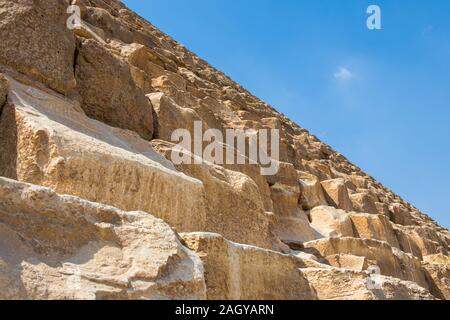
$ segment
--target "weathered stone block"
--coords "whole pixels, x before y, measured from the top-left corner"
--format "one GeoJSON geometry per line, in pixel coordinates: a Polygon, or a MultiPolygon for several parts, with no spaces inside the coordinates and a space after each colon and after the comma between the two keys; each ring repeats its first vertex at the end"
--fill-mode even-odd
{"type": "Polygon", "coordinates": [[[182,234],[183,239],[188,247],[199,255],[204,262],[207,288],[207,299],[254,300],[270,300],[274,299],[295,300],[312,300],[316,298],[308,283],[299,270],[304,265],[301,259],[291,255],[286,255],[276,252],[251,246],[238,244],[228,241],[218,234],[200,233],[193,233],[189,234],[182,234]]]}
{"type": "Polygon", "coordinates": [[[55,194],[52,190],[3,178],[0,179],[0,218],[2,222],[0,226],[0,299],[188,299],[206,299],[203,265],[199,257],[183,246],[174,232],[167,224],[145,212],[127,212],[108,206],[91,202],[75,197],[55,194]]]}
{"type": "Polygon", "coordinates": [[[0,143],[4,150],[0,153],[6,157],[0,163],[0,174],[19,180],[50,187],[60,193],[74,195],[93,201],[113,205],[124,210],[140,210],[148,212],[163,219],[178,229],[184,231],[194,231],[203,230],[205,222],[204,188],[202,182],[176,171],[173,165],[153,150],[149,142],[142,139],[135,133],[111,127],[89,118],[76,106],[70,100],[13,82],[8,97],[8,102],[2,116],[0,128],[0,143]]]}

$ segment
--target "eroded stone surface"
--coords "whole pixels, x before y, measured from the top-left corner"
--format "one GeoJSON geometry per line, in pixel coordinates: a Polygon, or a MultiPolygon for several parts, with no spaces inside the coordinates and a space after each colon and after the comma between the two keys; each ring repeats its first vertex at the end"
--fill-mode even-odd
{"type": "Polygon", "coordinates": [[[0,0],[0,63],[10,66],[20,72],[28,75],[37,80],[42,82],[61,93],[68,93],[75,88],[76,82],[73,71],[73,63],[75,52],[75,38],[71,31],[66,27],[68,1],[54,0],[0,0]]]}
{"type": "Polygon", "coordinates": [[[13,81],[6,106],[3,112],[0,129],[3,133],[0,137],[1,142],[6,148],[7,159],[0,164],[1,175],[27,182],[50,187],[60,193],[75,195],[89,200],[113,205],[125,210],[142,210],[152,213],[168,222],[179,230],[188,231],[203,230],[205,223],[204,189],[202,182],[177,172],[173,165],[153,150],[150,144],[132,132],[114,128],[90,119],[69,100],[59,96],[49,94],[13,81]]]}
{"type": "Polygon", "coordinates": [[[284,255],[280,253],[251,246],[236,244],[228,241],[218,234],[204,233],[182,234],[183,239],[189,248],[198,254],[204,262],[206,278],[208,299],[220,299],[243,300],[261,299],[268,300],[276,299],[291,300],[311,300],[316,298],[308,282],[299,270],[304,264],[300,258],[290,255],[284,255]],[[280,287],[280,283],[285,284],[280,287]]]}
{"type": "MultiPolygon", "coordinates": [[[[255,298],[319,299],[412,299],[431,298],[426,288],[438,299],[448,298],[448,280],[450,233],[331,148],[146,21],[115,0],[79,0],[83,22],[71,32],[66,26],[67,0],[0,0],[0,74],[0,108],[0,175],[51,187],[58,192],[112,205],[126,211],[141,210],[163,219],[179,231],[213,231],[222,235],[196,234],[190,238],[211,271],[204,276],[210,281],[208,296],[255,298]],[[212,128],[224,133],[227,128],[247,130],[276,129],[280,132],[279,172],[272,176],[261,176],[261,166],[252,164],[218,165],[201,161],[201,165],[173,165],[170,161],[170,137],[175,129],[193,130],[193,121],[202,120],[203,130],[212,128]],[[386,276],[382,291],[376,293],[364,286],[368,268],[378,266],[386,276]],[[247,273],[258,280],[256,287],[245,277],[247,273]],[[238,272],[232,273],[229,268],[229,260],[238,272]],[[164,157],[155,152],[153,145],[164,157]]],[[[21,293],[21,297],[92,298],[92,291],[96,298],[138,298],[122,288],[131,284],[152,298],[160,297],[145,286],[149,278],[121,282],[118,286],[110,281],[97,258],[106,260],[108,266],[118,261],[110,270],[121,267],[116,253],[129,247],[111,247],[102,243],[88,250],[101,252],[86,267],[90,274],[99,275],[109,283],[83,279],[82,284],[94,289],[82,296],[59,283],[58,264],[67,257],[54,254],[51,266],[48,261],[22,269],[28,286],[21,288],[21,274],[11,272],[16,264],[8,262],[0,265],[5,271],[0,279],[0,290],[8,297],[21,293]],[[40,273],[57,275],[40,287],[36,280],[40,273]],[[45,288],[52,288],[50,297],[45,288]]],[[[66,243],[55,237],[65,231],[56,227],[52,218],[39,230],[31,229],[24,248],[8,229],[1,229],[0,240],[9,239],[21,249],[8,255],[10,260],[19,261],[25,256],[36,257],[33,246],[46,235],[48,245],[63,250],[78,248],[79,240],[68,236],[66,243]]],[[[164,289],[161,297],[205,297],[193,289],[187,293],[164,289]]],[[[88,202],[79,199],[81,204],[75,212],[77,217],[91,210],[88,202]]],[[[154,261],[142,264],[142,275],[153,274],[154,261]]],[[[141,240],[141,232],[136,235],[124,235],[131,242],[141,240]]],[[[167,229],[157,227],[155,232],[165,239],[167,229]]],[[[87,226],[87,234],[100,237],[100,233],[87,226]]],[[[236,155],[238,151],[223,143],[222,148],[236,155]]],[[[141,255],[130,249],[130,257],[141,255]]],[[[68,225],[74,233],[78,226],[68,225]]]]}
{"type": "Polygon", "coordinates": [[[86,201],[76,197],[59,195],[49,189],[0,178],[0,240],[0,299],[204,299],[206,294],[202,262],[196,255],[181,245],[176,234],[167,224],[145,212],[125,212],[112,207],[86,201]]]}
{"type": "MultiPolygon", "coordinates": [[[[202,181],[205,189],[206,205],[206,221],[204,230],[211,232],[218,233],[235,242],[250,244],[266,248],[275,249],[281,249],[281,245],[274,236],[270,228],[271,217],[264,210],[264,206],[258,191],[257,185],[253,182],[251,178],[239,172],[228,170],[216,165],[204,161],[200,164],[187,164],[177,165],[177,169],[186,174],[202,181]]],[[[155,140],[152,142],[155,149],[168,158],[170,158],[172,151],[174,145],[163,141],[155,140]]],[[[185,151],[186,156],[193,160],[193,155],[185,151]]]]}
{"type": "Polygon", "coordinates": [[[369,274],[365,272],[334,268],[321,269],[319,268],[311,268],[307,269],[302,269],[302,272],[311,284],[317,294],[318,300],[435,300],[435,298],[425,289],[412,282],[402,281],[396,278],[381,276],[378,279],[382,289],[369,289],[367,285],[369,274]]]}
{"type": "Polygon", "coordinates": [[[82,107],[88,116],[112,126],[131,130],[137,132],[142,138],[150,140],[153,136],[153,113],[152,106],[149,102],[144,93],[135,83],[132,77],[129,65],[124,62],[96,41],[89,39],[80,42],[78,50],[75,73],[78,84],[77,88],[82,98],[82,107]]]}

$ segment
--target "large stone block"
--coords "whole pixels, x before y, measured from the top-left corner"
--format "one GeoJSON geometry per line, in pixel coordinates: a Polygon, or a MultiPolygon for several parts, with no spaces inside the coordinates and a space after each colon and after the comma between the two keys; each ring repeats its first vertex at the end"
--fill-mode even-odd
{"type": "Polygon", "coordinates": [[[174,232],[167,224],[145,212],[127,212],[105,205],[89,202],[76,197],[55,194],[52,190],[3,178],[0,178],[0,277],[0,299],[186,299],[205,299],[206,295],[203,266],[200,258],[183,246],[174,232]]]}
{"type": "MultiPolygon", "coordinates": [[[[155,131],[155,138],[171,142],[172,140],[172,134],[178,129],[183,129],[188,130],[193,140],[196,138],[194,128],[195,121],[199,122],[202,120],[193,109],[180,107],[170,98],[163,93],[158,92],[146,95],[151,102],[155,111],[156,116],[155,131]]],[[[203,138],[203,134],[207,129],[206,124],[202,124],[202,130],[200,138],[201,140],[203,138]]]]}
{"type": "Polygon", "coordinates": [[[317,206],[328,205],[327,201],[324,194],[323,189],[320,183],[319,178],[313,175],[306,172],[298,171],[297,172],[301,190],[301,195],[302,199],[301,203],[303,210],[308,210],[313,208],[317,206]]]}
{"type": "Polygon", "coordinates": [[[312,228],[316,230],[318,234],[322,237],[354,237],[354,232],[352,222],[350,218],[350,214],[344,211],[339,209],[335,209],[334,207],[320,206],[312,209],[309,214],[312,228]]]}
{"type": "Polygon", "coordinates": [[[153,109],[143,90],[137,86],[133,79],[129,65],[109,51],[95,40],[88,39],[80,41],[78,51],[75,73],[78,84],[77,88],[82,98],[82,107],[88,116],[92,118],[103,122],[111,126],[134,131],[139,134],[142,138],[149,140],[153,137],[153,109]]]}
{"type": "Polygon", "coordinates": [[[444,300],[450,300],[450,255],[437,254],[424,257],[423,266],[429,276],[430,290],[437,298],[444,300]]]}
{"type": "Polygon", "coordinates": [[[382,241],[386,241],[390,246],[399,248],[399,244],[396,237],[394,230],[390,221],[386,216],[363,213],[352,213],[350,216],[355,234],[355,236],[365,239],[373,239],[382,241]]]}
{"type": "Polygon", "coordinates": [[[274,232],[280,240],[281,240],[285,243],[300,243],[313,240],[321,237],[321,235],[311,226],[306,213],[299,208],[300,191],[299,187],[290,186],[278,183],[271,187],[270,186],[272,200],[274,207],[274,232]]]}
{"type": "Polygon", "coordinates": [[[322,186],[325,191],[325,194],[329,204],[335,208],[342,209],[348,211],[353,211],[354,209],[348,193],[348,190],[345,183],[345,179],[339,178],[337,179],[327,180],[321,182],[322,186]]]}
{"type": "Polygon", "coordinates": [[[253,300],[312,300],[316,298],[308,283],[298,269],[304,266],[302,259],[297,257],[251,246],[233,243],[216,234],[204,233],[192,233],[190,234],[182,234],[183,239],[188,247],[199,255],[204,263],[208,299],[253,300]]]}
{"type": "Polygon", "coordinates": [[[73,65],[75,50],[75,38],[72,32],[66,27],[68,1],[54,0],[0,0],[0,64],[7,65],[24,74],[47,85],[51,88],[61,93],[66,94],[72,91],[76,85],[73,69],[73,65]]]}
{"type": "Polygon", "coordinates": [[[377,283],[380,287],[376,289],[370,289],[368,285],[370,280],[368,272],[343,269],[333,268],[311,268],[307,269],[300,269],[308,280],[315,291],[319,300],[435,300],[435,297],[427,290],[419,286],[413,282],[409,282],[390,277],[382,276],[377,276],[377,283]]]}
{"type": "Polygon", "coordinates": [[[378,210],[374,200],[366,193],[355,193],[350,195],[350,198],[355,211],[364,213],[377,214],[378,214],[378,210]]]}
{"type": "Polygon", "coordinates": [[[408,281],[412,281],[425,288],[428,289],[428,283],[426,279],[424,271],[420,264],[420,260],[399,250],[399,249],[390,247],[386,242],[375,240],[345,237],[341,238],[329,238],[312,241],[303,244],[305,251],[314,254],[319,257],[327,259],[338,254],[344,254],[363,257],[367,258],[368,262],[367,266],[374,265],[380,268],[381,274],[397,278],[408,281]]]}
{"type": "Polygon", "coordinates": [[[203,230],[205,223],[205,213],[204,190],[202,182],[176,171],[173,165],[153,150],[149,142],[142,139],[133,132],[111,127],[89,118],[76,106],[70,100],[13,82],[1,120],[0,137],[1,149],[0,174],[23,181],[50,187],[60,193],[74,195],[93,201],[112,205],[127,211],[143,210],[163,219],[178,229],[184,231],[196,231],[203,230]]]}
{"type": "MultiPolygon", "coordinates": [[[[283,246],[276,238],[271,229],[271,218],[264,210],[264,206],[257,186],[254,181],[246,175],[239,172],[228,170],[221,167],[204,161],[199,164],[193,164],[193,155],[185,150],[184,155],[191,159],[192,164],[185,164],[177,165],[176,168],[187,175],[199,180],[203,182],[205,190],[206,201],[205,205],[206,211],[206,226],[203,230],[220,234],[234,242],[250,244],[271,249],[279,249],[283,246]]],[[[170,143],[159,140],[153,140],[152,143],[155,149],[169,159],[171,158],[172,152],[174,145],[170,143]]]]}
{"type": "Polygon", "coordinates": [[[394,203],[389,206],[389,213],[391,221],[392,221],[397,224],[405,226],[416,225],[416,224],[410,212],[403,204],[399,203],[394,203]]]}

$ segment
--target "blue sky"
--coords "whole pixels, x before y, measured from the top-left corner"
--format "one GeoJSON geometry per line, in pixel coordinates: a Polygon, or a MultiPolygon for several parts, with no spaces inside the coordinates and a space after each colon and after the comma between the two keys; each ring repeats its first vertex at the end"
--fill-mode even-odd
{"type": "Polygon", "coordinates": [[[448,228],[450,227],[450,207],[446,204],[450,197],[450,44],[450,0],[372,0],[278,0],[169,0],[124,0],[125,4],[168,34],[302,126],[310,131],[388,187],[448,228]],[[369,31],[366,26],[366,9],[371,4],[380,5],[382,12],[382,30],[369,31]]]}

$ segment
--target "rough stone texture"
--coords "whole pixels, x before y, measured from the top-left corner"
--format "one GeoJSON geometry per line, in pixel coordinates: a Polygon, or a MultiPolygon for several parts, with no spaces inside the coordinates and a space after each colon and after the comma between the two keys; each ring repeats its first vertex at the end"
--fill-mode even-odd
{"type": "MultiPolygon", "coordinates": [[[[0,195],[0,251],[0,298],[183,298],[206,298],[203,276],[208,284],[208,298],[300,299],[448,299],[450,233],[424,214],[305,130],[127,8],[118,0],[78,0],[83,20],[80,26],[71,31],[66,28],[68,0],[0,0],[0,176],[50,187],[60,194],[70,194],[81,199],[55,195],[50,191],[36,192],[53,201],[41,201],[30,196],[28,190],[42,190],[5,179],[18,192],[13,203],[7,202],[6,193],[0,195]],[[191,132],[195,120],[203,121],[203,129],[279,129],[280,136],[279,172],[272,176],[261,176],[261,166],[253,164],[218,165],[202,161],[200,165],[173,165],[170,160],[172,130],[183,128],[191,132]],[[380,266],[384,280],[382,290],[372,291],[367,288],[368,268],[380,266]],[[159,217],[179,232],[200,232],[187,235],[186,241],[196,253],[187,253],[168,226],[151,216],[159,217]],[[67,286],[78,275],[67,269],[76,263],[84,274],[80,282],[86,290],[76,291],[67,286]],[[36,227],[17,213],[16,207],[28,210],[36,227]],[[39,244],[59,252],[40,252],[39,244]],[[118,209],[92,204],[86,200],[112,205],[118,209]],[[204,274],[196,257],[200,256],[206,266],[204,274]],[[142,210],[147,213],[128,213],[120,211],[142,210]],[[138,267],[123,272],[133,262],[138,267]]],[[[222,144],[223,150],[239,153],[229,145],[222,144]]]]}
{"type": "Polygon", "coordinates": [[[204,299],[206,291],[202,263],[199,258],[182,245],[171,228],[161,220],[143,212],[125,212],[112,207],[86,201],[76,197],[59,195],[49,189],[0,178],[0,240],[0,299],[204,299]]]}
{"type": "MultiPolygon", "coordinates": [[[[155,138],[167,141],[172,141],[171,138],[173,132],[178,129],[184,129],[189,131],[192,137],[194,137],[194,121],[201,121],[201,119],[193,109],[180,107],[170,98],[163,93],[158,92],[147,95],[148,98],[151,102],[157,116],[157,123],[155,127],[155,138]]],[[[207,130],[207,128],[203,126],[203,130],[207,130]]]]}
{"type": "Polygon", "coordinates": [[[353,229],[357,237],[364,239],[373,239],[382,241],[386,241],[390,246],[399,248],[399,244],[398,242],[391,223],[388,218],[382,215],[378,215],[359,213],[354,213],[349,216],[353,225],[353,229]]]}
{"type": "Polygon", "coordinates": [[[326,197],[330,205],[334,206],[335,208],[342,209],[348,211],[353,211],[353,206],[351,201],[349,197],[348,190],[344,180],[342,179],[335,179],[322,182],[322,186],[325,191],[326,197]]]}
{"type": "Polygon", "coordinates": [[[390,276],[409,281],[413,281],[423,287],[428,289],[428,283],[426,279],[425,273],[420,264],[420,261],[416,258],[406,254],[398,249],[390,247],[387,243],[376,240],[362,239],[356,238],[344,237],[342,238],[329,238],[312,241],[304,244],[304,248],[311,253],[326,259],[337,254],[347,254],[364,257],[368,259],[371,265],[378,266],[381,270],[382,275],[390,276]]]}
{"type": "Polygon", "coordinates": [[[75,38],[71,31],[66,27],[68,1],[54,0],[0,0],[0,63],[10,66],[20,72],[28,75],[61,93],[68,93],[75,88],[76,83],[73,71],[73,63],[75,51],[75,38]]]}
{"type": "Polygon", "coordinates": [[[208,299],[252,300],[256,299],[275,300],[279,299],[288,300],[310,300],[315,299],[315,294],[302,274],[298,269],[304,265],[301,259],[293,256],[246,245],[235,244],[226,240],[218,234],[202,233],[182,234],[187,246],[199,255],[204,262],[208,299]],[[280,283],[285,284],[280,287],[280,283]]]}
{"type": "Polygon", "coordinates": [[[350,195],[350,199],[351,199],[354,210],[360,212],[374,214],[378,214],[378,210],[374,200],[366,193],[355,193],[350,195]]]}
{"type": "Polygon", "coordinates": [[[402,281],[398,279],[390,277],[380,276],[381,289],[375,289],[371,290],[367,287],[368,273],[364,272],[344,269],[330,268],[323,269],[317,268],[308,268],[301,271],[308,280],[315,291],[319,300],[435,300],[435,297],[425,289],[412,282],[402,281]]]}
{"type": "Polygon", "coordinates": [[[318,178],[310,173],[298,171],[298,176],[300,184],[302,200],[301,204],[302,204],[303,209],[308,210],[313,208],[317,206],[328,205],[322,187],[318,178]]]}
{"type": "Polygon", "coordinates": [[[78,84],[78,89],[82,99],[82,107],[88,116],[112,126],[131,130],[137,132],[142,138],[150,140],[153,136],[153,114],[152,107],[142,90],[134,83],[131,73],[129,65],[124,62],[96,41],[91,39],[81,41],[78,50],[75,73],[78,84]]]}
{"type": "Polygon", "coordinates": [[[427,272],[429,277],[431,277],[430,286],[430,290],[437,298],[446,300],[450,300],[450,255],[437,254],[436,255],[432,255],[424,257],[423,267],[427,272]]]}
{"type": "Polygon", "coordinates": [[[141,139],[134,133],[119,129],[113,128],[89,118],[70,101],[56,95],[51,95],[13,81],[1,122],[0,131],[0,142],[6,149],[4,154],[10,158],[0,163],[0,175],[39,185],[50,187],[60,193],[74,195],[93,201],[109,204],[125,210],[141,210],[149,212],[165,220],[178,229],[184,231],[194,231],[203,230],[205,219],[204,188],[201,182],[176,171],[173,165],[153,150],[149,142],[141,139]]]}
{"type": "Polygon", "coordinates": [[[321,207],[316,207],[310,211],[311,226],[323,237],[354,237],[354,232],[352,222],[350,218],[350,214],[342,210],[331,207],[323,206],[319,206],[321,207]]]}
{"type": "MultiPolygon", "coordinates": [[[[280,249],[280,244],[277,242],[270,229],[270,217],[264,212],[263,204],[259,195],[257,186],[249,177],[241,173],[225,169],[207,162],[200,164],[190,164],[176,165],[177,169],[186,174],[202,181],[205,188],[206,202],[206,225],[204,229],[209,232],[219,233],[232,241],[249,244],[271,249],[280,249]]],[[[154,148],[169,159],[173,145],[164,141],[154,140],[153,143],[154,148]]],[[[192,154],[186,154],[193,159],[192,154]]]]}
{"type": "Polygon", "coordinates": [[[299,208],[300,190],[298,185],[295,187],[277,183],[270,188],[271,192],[271,197],[274,204],[274,231],[280,240],[286,243],[304,242],[316,239],[320,237],[320,234],[311,226],[306,213],[299,208]]]}

